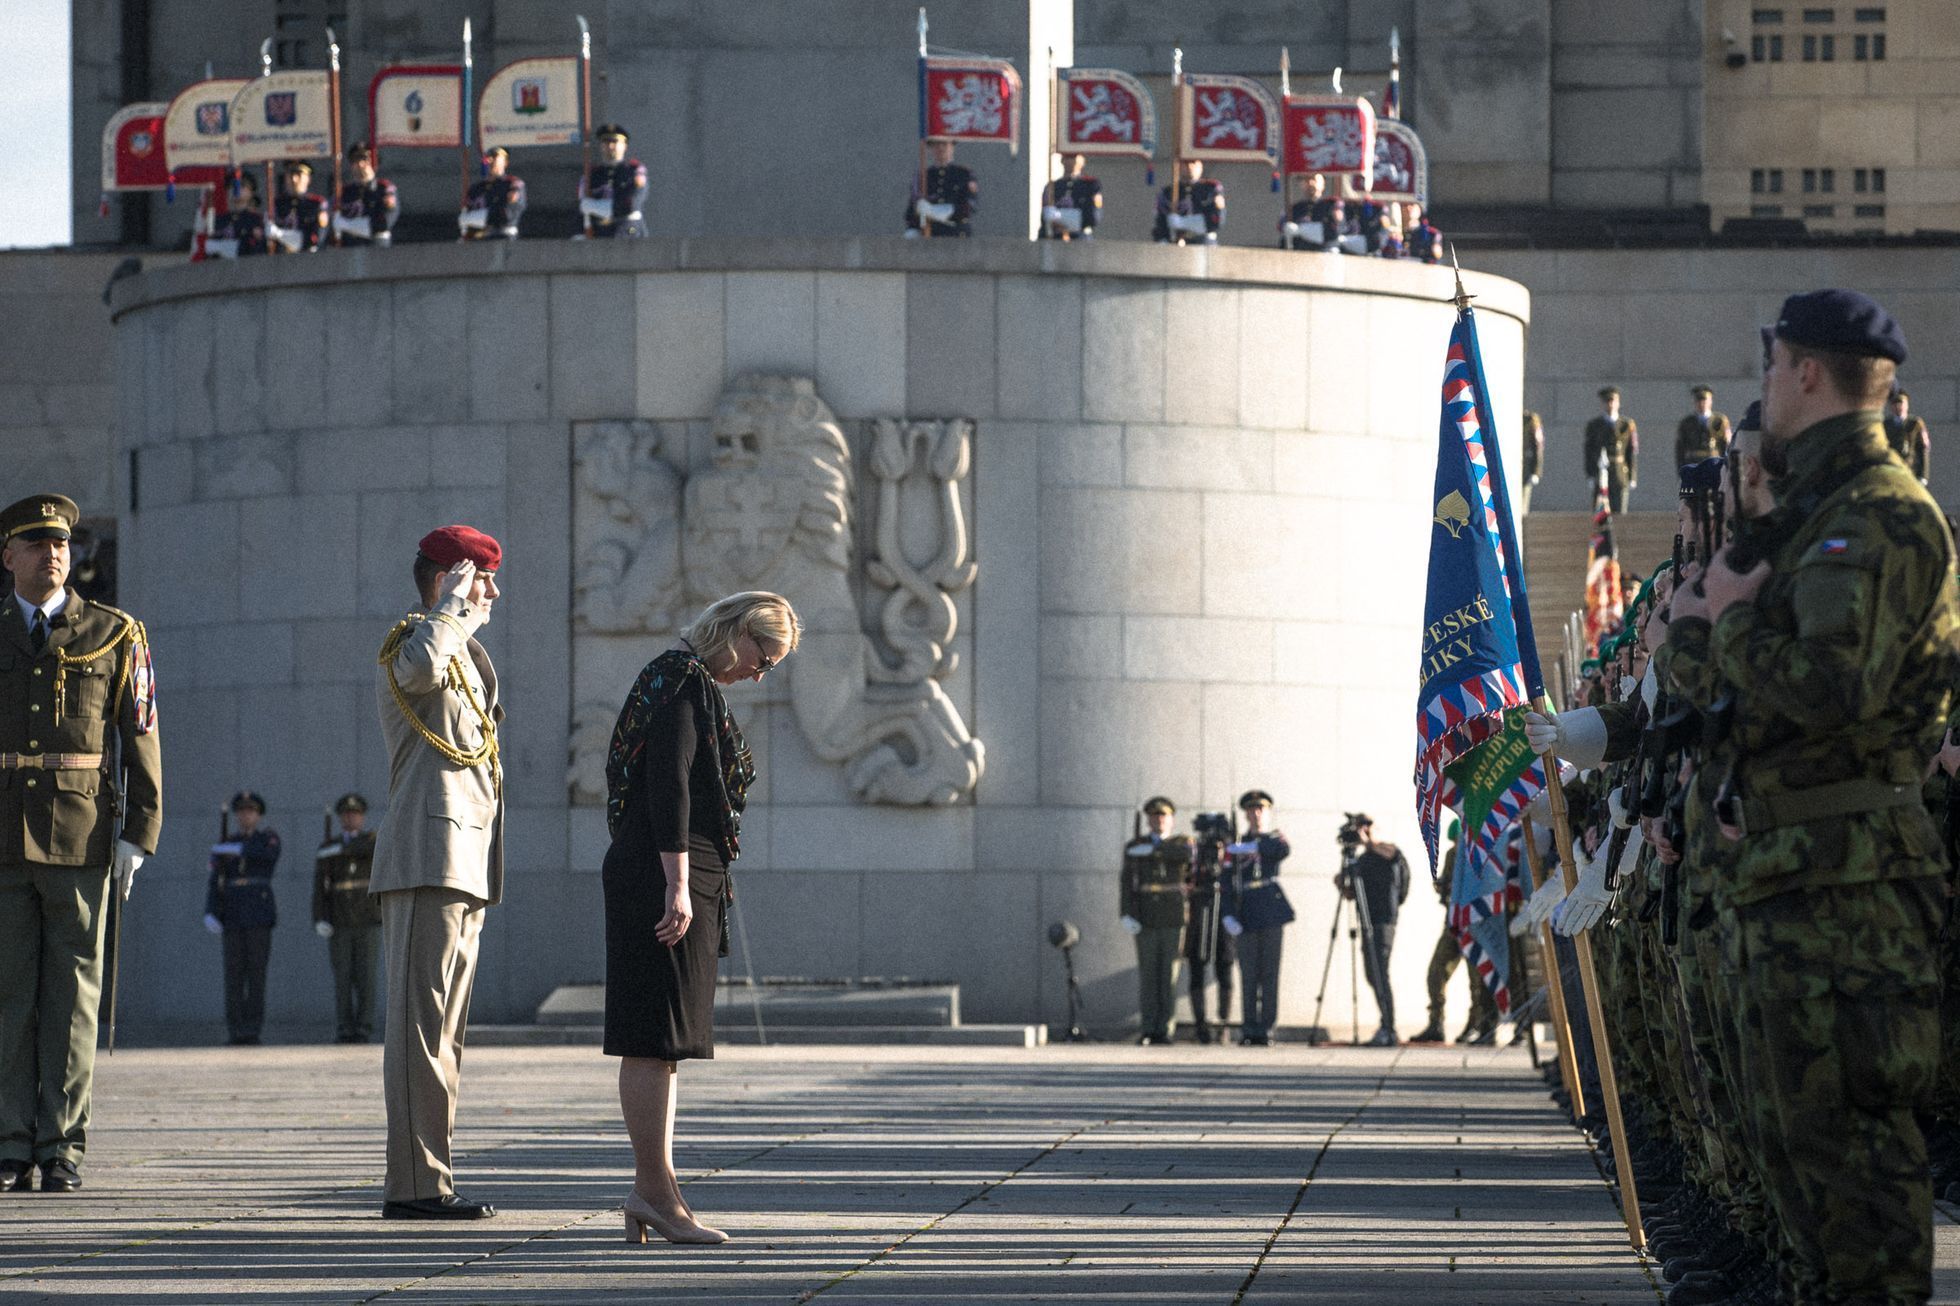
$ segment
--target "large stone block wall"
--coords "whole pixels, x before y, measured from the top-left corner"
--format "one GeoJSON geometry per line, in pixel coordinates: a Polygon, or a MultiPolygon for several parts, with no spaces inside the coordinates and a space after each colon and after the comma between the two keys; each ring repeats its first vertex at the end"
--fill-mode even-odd
{"type": "MultiPolygon", "coordinates": [[[[570,622],[572,443],[578,424],[631,418],[686,432],[692,462],[726,381],[756,371],[809,376],[848,432],[882,416],[974,420],[970,528],[980,581],[960,598],[962,669],[945,686],[988,752],[974,801],[937,809],[861,806],[810,752],[776,686],[737,696],[766,774],[737,869],[742,919],[758,973],[958,980],[970,1018],[1059,1018],[1061,967],[1041,934],[1058,917],[1082,926],[1081,972],[1097,1019],[1134,1009],[1133,956],[1115,921],[1115,866],[1136,799],[1164,790],[1190,815],[1256,784],[1276,792],[1297,850],[1287,881],[1302,912],[1287,964],[1288,1018],[1309,1016],[1332,902],[1333,832],[1344,809],[1365,808],[1412,850],[1409,723],[1449,284],[1437,269],[1245,252],[967,244],[952,252],[893,241],[714,246],[655,243],[441,250],[185,269],[140,279],[118,292],[123,439],[142,469],[142,505],[125,519],[127,603],[151,624],[163,689],[168,766],[166,834],[127,947],[126,1019],[213,1017],[219,1009],[219,949],[197,927],[216,806],[241,784],[261,789],[288,844],[271,978],[272,1019],[324,1021],[330,997],[324,948],[308,930],[305,883],[322,804],[349,786],[385,797],[372,651],[407,602],[413,541],[433,523],[467,518],[506,540],[505,595],[485,636],[509,693],[510,886],[487,931],[477,1019],[523,1019],[556,983],[600,977],[599,810],[567,805],[568,728],[582,640],[570,622]]],[[[1500,414],[1517,408],[1526,298],[1518,286],[1480,278],[1486,363],[1500,414]]],[[[1413,1011],[1441,910],[1418,882],[1395,969],[1413,1011]]],[[[1346,964],[1328,1000],[1345,1022],[1346,964]]]]}

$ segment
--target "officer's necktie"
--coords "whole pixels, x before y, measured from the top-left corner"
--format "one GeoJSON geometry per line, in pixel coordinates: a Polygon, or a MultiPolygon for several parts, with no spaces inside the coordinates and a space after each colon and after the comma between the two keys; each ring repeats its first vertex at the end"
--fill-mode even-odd
{"type": "Polygon", "coordinates": [[[45,649],[48,638],[48,627],[44,611],[36,609],[31,635],[34,650],[37,654],[45,649]]]}

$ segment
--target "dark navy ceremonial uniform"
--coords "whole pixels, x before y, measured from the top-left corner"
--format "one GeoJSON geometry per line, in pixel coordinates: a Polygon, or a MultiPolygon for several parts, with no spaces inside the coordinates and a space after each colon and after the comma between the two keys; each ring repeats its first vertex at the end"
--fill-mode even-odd
{"type": "Polygon", "coordinates": [[[301,242],[299,252],[317,252],[328,228],[329,215],[325,199],[311,192],[303,192],[297,195],[281,194],[276,198],[273,212],[274,224],[282,228],[296,230],[301,242]]]}
{"type": "Polygon", "coordinates": [[[485,214],[485,225],[481,228],[464,228],[464,239],[481,239],[493,237],[516,238],[526,203],[525,183],[519,177],[507,173],[500,177],[486,177],[472,184],[467,193],[465,207],[468,211],[482,210],[485,214]]]}
{"type": "Polygon", "coordinates": [[[365,238],[342,227],[341,236],[344,243],[375,244],[384,245],[390,243],[392,228],[399,215],[399,202],[396,185],[386,179],[378,176],[371,182],[347,181],[341,188],[338,216],[345,222],[367,219],[370,235],[365,238]]]}
{"type": "MultiPolygon", "coordinates": [[[[1215,236],[1221,228],[1225,210],[1223,183],[1210,178],[1200,178],[1196,182],[1177,182],[1176,214],[1183,215],[1199,214],[1203,217],[1207,235],[1215,236]]],[[[1160,243],[1170,243],[1185,237],[1174,237],[1168,222],[1173,203],[1171,187],[1166,186],[1159,191],[1153,239],[1160,243]]]]}
{"type": "Polygon", "coordinates": [[[271,934],[277,918],[271,882],[282,847],[277,832],[263,826],[247,837],[212,845],[206,915],[217,919],[223,928],[226,1021],[233,1039],[257,1039],[263,1020],[265,979],[271,934]]]}
{"type": "Polygon", "coordinates": [[[268,252],[264,218],[262,211],[240,209],[216,215],[211,238],[217,240],[233,240],[237,242],[236,255],[242,257],[263,255],[268,252]]]}
{"type": "MultiPolygon", "coordinates": [[[[1085,174],[1078,177],[1061,177],[1050,183],[1047,203],[1052,208],[1078,210],[1081,215],[1081,235],[1087,235],[1093,231],[1100,215],[1102,186],[1097,178],[1085,174]]],[[[1041,238],[1052,238],[1046,222],[1041,225],[1041,238]]]]}
{"type": "Polygon", "coordinates": [[[1221,917],[1234,919],[1244,929],[1237,939],[1242,999],[1242,1041],[1259,1045],[1268,1041],[1276,1021],[1283,930],[1296,916],[1278,881],[1280,863],[1290,855],[1290,843],[1278,830],[1248,837],[1230,851],[1221,879],[1221,917]]]}
{"type": "Polygon", "coordinates": [[[925,187],[922,195],[915,175],[906,212],[906,228],[919,230],[918,200],[932,204],[952,204],[951,222],[931,222],[928,234],[933,237],[969,237],[971,217],[977,210],[978,185],[969,169],[961,164],[928,167],[925,176],[925,187]]]}
{"type": "Polygon", "coordinates": [[[588,176],[582,197],[586,200],[611,202],[610,220],[592,217],[589,232],[592,238],[641,237],[648,235],[643,213],[648,191],[648,176],[646,166],[635,158],[627,158],[618,163],[601,163],[594,166],[588,176]]]}

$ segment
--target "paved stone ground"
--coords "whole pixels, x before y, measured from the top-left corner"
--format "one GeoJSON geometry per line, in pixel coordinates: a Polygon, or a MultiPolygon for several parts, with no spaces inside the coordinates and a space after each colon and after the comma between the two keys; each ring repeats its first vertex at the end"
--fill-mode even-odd
{"type": "MultiPolygon", "coordinates": [[[[128,1050],[99,1063],[96,1130],[82,1194],[0,1198],[0,1300],[175,1303],[690,1301],[1252,1303],[1654,1303],[1649,1268],[1627,1250],[1617,1208],[1577,1134],[1559,1124],[1521,1053],[1507,1051],[1074,1047],[1038,1049],[724,1049],[720,1060],[683,1067],[679,1157],[690,1202],[738,1238],[715,1249],[624,1245],[619,1204],[630,1184],[629,1153],[616,1115],[614,1064],[588,1048],[492,1048],[469,1053],[458,1133],[461,1188],[504,1209],[498,1220],[455,1227],[378,1220],[381,1115],[378,1048],[128,1050]]],[[[1960,1266],[1960,1248],[1943,1239],[1943,1260],[1960,1266]]]]}

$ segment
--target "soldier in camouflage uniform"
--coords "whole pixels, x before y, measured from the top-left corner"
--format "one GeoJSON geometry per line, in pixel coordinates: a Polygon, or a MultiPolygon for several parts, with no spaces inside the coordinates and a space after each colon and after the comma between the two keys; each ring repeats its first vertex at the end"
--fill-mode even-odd
{"type": "Polygon", "coordinates": [[[1149,828],[1125,846],[1120,885],[1120,921],[1136,941],[1141,1024],[1140,1044],[1166,1044],[1172,1041],[1176,982],[1186,920],[1186,897],[1194,863],[1194,847],[1187,835],[1171,833],[1176,808],[1166,797],[1152,797],[1142,807],[1149,828]]]}
{"type": "Polygon", "coordinates": [[[1925,1302],[1931,1291],[1931,1197],[1925,1142],[1913,1113],[1927,1101],[1939,1056],[1937,937],[1944,908],[1945,853],[1919,794],[1926,762],[1938,748],[1950,705],[1960,621],[1954,591],[1953,546],[1935,504],[1887,446],[1879,412],[1905,350],[1903,334],[1882,307],[1856,292],[1822,291],[1790,297],[1765,337],[1764,454],[1778,502],[1755,550],[1718,556],[1707,570],[1704,596],[1685,584],[1674,598],[1674,624],[1708,622],[1708,661],[1740,691],[1730,725],[1734,758],[1713,802],[1722,835],[1733,842],[1725,920],[1744,1004],[1740,1053],[1766,1181],[1794,1255],[1791,1293],[1798,1302],[1925,1302]]]}

